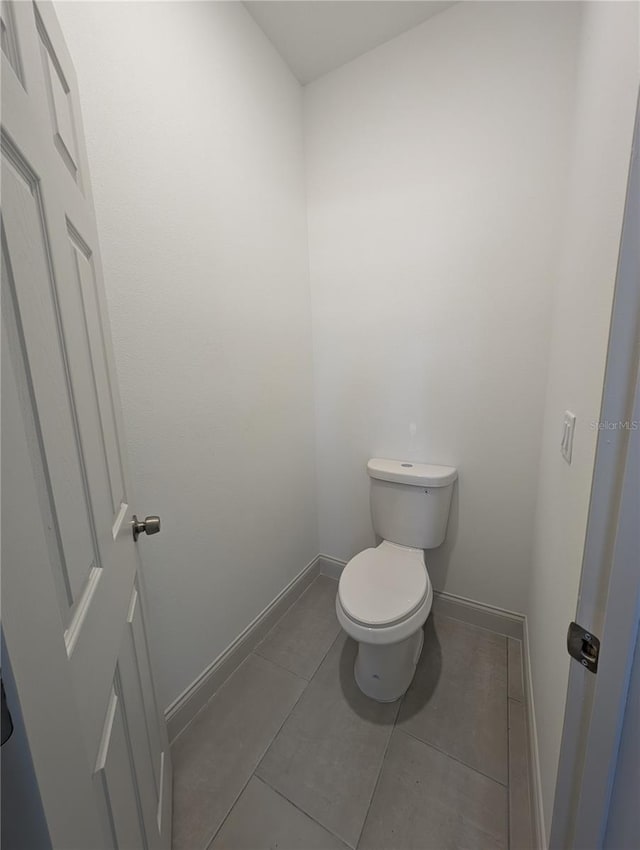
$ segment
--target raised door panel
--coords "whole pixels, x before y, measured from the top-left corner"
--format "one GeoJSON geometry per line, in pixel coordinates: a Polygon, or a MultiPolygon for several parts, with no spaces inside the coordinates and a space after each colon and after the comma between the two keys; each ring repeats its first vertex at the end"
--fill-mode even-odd
{"type": "Polygon", "coordinates": [[[71,222],[66,221],[74,273],[81,302],[81,315],[87,347],[89,372],[92,383],[90,395],[94,397],[100,429],[100,434],[112,514],[112,535],[116,533],[116,523],[126,501],[123,468],[118,439],[114,402],[107,361],[107,348],[100,311],[93,252],[71,222]]]}
{"type": "Polygon", "coordinates": [[[70,81],[70,72],[65,73],[64,67],[67,63],[66,57],[60,56],[54,47],[38,7],[34,5],[34,16],[40,43],[40,52],[51,125],[51,138],[61,160],[75,182],[80,186],[82,185],[78,154],[79,148],[78,133],[70,81]]]}
{"type": "Polygon", "coordinates": [[[150,715],[147,709],[148,704],[156,707],[150,672],[139,594],[136,586],[131,598],[125,633],[119,659],[120,678],[124,703],[131,733],[133,758],[139,785],[141,804],[149,847],[159,847],[163,826],[163,795],[165,751],[157,713],[150,715]]]}
{"type": "Polygon", "coordinates": [[[153,687],[147,635],[140,595],[136,587],[133,602],[135,602],[130,611],[129,624],[132,642],[134,648],[147,727],[149,729],[151,749],[154,762],[154,772],[160,785],[162,781],[162,759],[167,746],[167,738],[162,732],[159,722],[162,715],[158,708],[153,687]]]}
{"type": "Polygon", "coordinates": [[[22,65],[16,31],[13,8],[11,4],[4,2],[0,5],[0,22],[1,48],[18,80],[22,83],[23,79],[22,65]]]}
{"type": "Polygon", "coordinates": [[[167,848],[170,840],[169,785],[171,780],[167,738],[163,732],[157,712],[151,718],[146,707],[155,705],[139,591],[135,588],[132,595],[122,644],[108,702],[94,776],[101,799],[104,820],[117,848],[146,848],[152,850],[167,848]]]}
{"type": "Polygon", "coordinates": [[[128,720],[124,708],[118,672],[117,671],[109,699],[102,739],[95,771],[95,781],[102,799],[104,816],[112,835],[113,847],[119,850],[147,850],[147,843],[134,769],[128,720]]]}
{"type": "Polygon", "coordinates": [[[2,171],[3,209],[11,212],[3,217],[3,263],[5,267],[5,283],[11,290],[16,305],[25,358],[38,414],[39,432],[46,478],[49,486],[53,520],[58,541],[59,599],[67,632],[71,629],[74,614],[101,567],[81,440],[73,403],[73,395],[60,328],[58,296],[51,261],[51,254],[38,178],[4,135],[2,141],[2,171]]]}

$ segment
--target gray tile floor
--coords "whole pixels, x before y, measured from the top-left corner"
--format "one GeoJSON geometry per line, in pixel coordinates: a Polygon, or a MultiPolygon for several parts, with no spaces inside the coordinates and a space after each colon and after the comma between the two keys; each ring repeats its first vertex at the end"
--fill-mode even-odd
{"type": "Polygon", "coordinates": [[[527,731],[520,642],[445,616],[432,615],[425,626],[425,645],[413,683],[402,701],[379,705],[360,693],[352,676],[357,645],[343,634],[336,619],[334,605],[338,582],[320,575],[199,713],[174,744],[174,850],[345,850],[350,847],[365,850],[529,850],[533,845],[528,773],[527,731]]]}

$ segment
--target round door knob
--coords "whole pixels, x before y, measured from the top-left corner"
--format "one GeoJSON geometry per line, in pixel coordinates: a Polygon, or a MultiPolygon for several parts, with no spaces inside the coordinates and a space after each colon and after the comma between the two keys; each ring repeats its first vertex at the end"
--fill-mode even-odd
{"type": "Polygon", "coordinates": [[[159,516],[147,516],[144,521],[139,521],[136,515],[133,514],[132,528],[134,540],[137,541],[139,535],[144,532],[148,535],[157,534],[160,530],[161,525],[159,516]]]}

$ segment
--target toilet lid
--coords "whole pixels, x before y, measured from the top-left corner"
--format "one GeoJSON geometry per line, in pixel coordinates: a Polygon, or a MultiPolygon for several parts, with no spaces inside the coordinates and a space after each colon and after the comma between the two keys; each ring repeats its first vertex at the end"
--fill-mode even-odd
{"type": "Polygon", "coordinates": [[[421,550],[411,549],[384,542],[380,547],[364,550],[347,563],[340,578],[338,594],[341,605],[348,616],[361,623],[372,626],[390,625],[409,616],[422,602],[427,592],[429,581],[421,550]]]}

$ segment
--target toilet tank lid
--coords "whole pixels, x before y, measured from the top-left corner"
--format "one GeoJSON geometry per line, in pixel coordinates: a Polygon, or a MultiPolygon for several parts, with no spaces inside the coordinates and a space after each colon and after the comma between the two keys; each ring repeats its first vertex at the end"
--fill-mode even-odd
{"type": "Polygon", "coordinates": [[[448,466],[378,458],[368,460],[367,469],[370,478],[416,486],[444,487],[455,481],[457,477],[457,471],[455,467],[448,466]]]}

